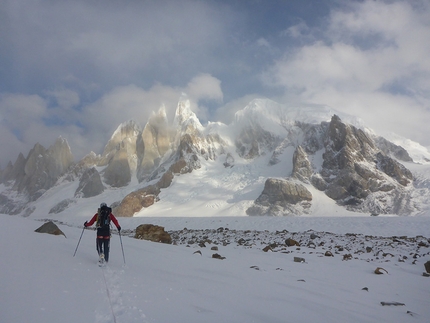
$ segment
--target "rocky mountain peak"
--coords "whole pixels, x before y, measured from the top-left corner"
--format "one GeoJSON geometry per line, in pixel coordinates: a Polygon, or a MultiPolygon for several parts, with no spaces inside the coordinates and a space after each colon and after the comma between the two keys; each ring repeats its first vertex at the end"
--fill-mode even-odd
{"type": "Polygon", "coordinates": [[[341,119],[336,115],[334,115],[330,122],[328,130],[328,135],[326,139],[326,151],[324,159],[324,167],[328,169],[333,169],[350,167],[354,167],[354,163],[358,161],[362,161],[371,159],[375,150],[375,146],[373,140],[362,130],[348,124],[343,123],[341,119]]]}
{"type": "Polygon", "coordinates": [[[138,168],[137,173],[138,180],[141,181],[148,177],[153,170],[158,166],[165,155],[172,147],[172,131],[168,123],[166,112],[164,107],[161,107],[158,113],[152,113],[149,119],[137,141],[138,168]]]}
{"type": "Polygon", "coordinates": [[[109,163],[110,159],[114,156],[116,151],[119,150],[121,145],[126,147],[130,143],[131,145],[135,145],[136,139],[141,131],[140,127],[134,120],[130,120],[119,125],[112,135],[110,139],[106,145],[102,154],[102,158],[101,165],[105,165],[109,163]]]}
{"type": "Polygon", "coordinates": [[[36,143],[29,153],[26,159],[21,153],[12,168],[8,168],[8,172],[3,174],[4,179],[13,183],[11,189],[17,192],[21,197],[20,201],[16,203],[12,200],[5,196],[1,198],[3,202],[0,211],[1,213],[16,214],[21,212],[25,207],[27,202],[35,201],[54,185],[61,176],[66,173],[73,164],[73,157],[69,146],[65,138],[59,137],[52,146],[46,149],[40,144],[36,143]]]}
{"type": "Polygon", "coordinates": [[[196,115],[191,109],[191,104],[190,100],[186,98],[182,98],[179,102],[176,110],[174,119],[173,124],[180,134],[190,133],[192,134],[196,132],[202,132],[204,129],[196,115]]]}
{"type": "MultiPolygon", "coordinates": [[[[54,205],[55,212],[61,212],[83,198],[90,199],[102,193],[112,197],[116,187],[124,187],[130,194],[121,201],[112,201],[117,205],[121,205],[122,215],[126,216],[159,202],[170,194],[158,195],[163,190],[171,190],[177,176],[208,176],[206,172],[217,181],[217,194],[226,195],[213,198],[222,200],[227,204],[238,203],[243,210],[250,205],[249,196],[258,196],[255,190],[264,190],[261,195],[247,213],[252,215],[267,214],[283,215],[313,213],[315,206],[311,205],[325,198],[348,210],[359,212],[402,214],[414,214],[419,211],[413,196],[430,196],[430,187],[423,180],[418,188],[414,176],[406,167],[412,160],[405,149],[371,133],[357,123],[347,123],[341,114],[330,114],[328,108],[319,106],[287,107],[265,99],[252,100],[243,110],[237,112],[232,124],[210,123],[203,127],[186,97],[182,97],[176,109],[173,124],[169,124],[164,106],[150,115],[143,129],[133,120],[120,124],[107,143],[101,156],[91,152],[72,168],[73,160],[68,142],[60,136],[48,150],[37,143],[25,159],[21,153],[14,164],[10,163],[0,174],[3,190],[0,194],[0,212],[11,214],[30,214],[34,209],[38,198],[60,181],[65,185],[76,185],[73,190],[66,191],[75,193],[54,205]],[[131,200],[133,213],[129,213],[131,200]],[[233,183],[239,179],[241,186],[233,183]]],[[[207,186],[206,181],[200,181],[203,188],[207,186]]],[[[177,184],[187,182],[183,177],[177,184]]]]}

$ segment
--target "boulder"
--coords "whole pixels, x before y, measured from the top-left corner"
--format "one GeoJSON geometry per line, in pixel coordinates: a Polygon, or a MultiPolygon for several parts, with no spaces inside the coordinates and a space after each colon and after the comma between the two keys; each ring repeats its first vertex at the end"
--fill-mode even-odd
{"type": "Polygon", "coordinates": [[[217,259],[223,260],[227,258],[223,256],[222,256],[217,253],[216,253],[212,255],[212,258],[217,259]]]}
{"type": "Polygon", "coordinates": [[[42,233],[46,233],[54,235],[62,235],[66,237],[64,233],[58,228],[58,226],[51,221],[50,221],[46,223],[42,225],[42,226],[35,230],[35,232],[42,233]]]}
{"type": "Polygon", "coordinates": [[[290,247],[291,246],[300,246],[300,243],[293,239],[289,238],[285,240],[285,244],[290,247]]]}
{"type": "Polygon", "coordinates": [[[168,233],[163,229],[165,228],[160,226],[149,224],[141,224],[143,225],[139,225],[136,229],[136,232],[134,238],[143,240],[147,240],[155,242],[159,242],[163,243],[170,244],[172,243],[172,239],[169,233],[168,233]]]}

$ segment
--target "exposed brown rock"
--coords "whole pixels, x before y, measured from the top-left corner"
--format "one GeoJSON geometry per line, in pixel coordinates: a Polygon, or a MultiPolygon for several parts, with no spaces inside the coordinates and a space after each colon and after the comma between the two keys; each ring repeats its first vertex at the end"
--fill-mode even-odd
{"type": "Polygon", "coordinates": [[[181,158],[170,167],[170,171],[174,174],[183,174],[188,172],[187,162],[182,158],[181,158]]]}
{"type": "Polygon", "coordinates": [[[155,203],[158,197],[159,191],[160,191],[158,187],[152,185],[136,191],[129,194],[121,201],[120,205],[113,210],[116,216],[125,217],[132,217],[135,213],[140,211],[143,208],[148,207],[155,203]]]}
{"type": "Polygon", "coordinates": [[[291,246],[300,246],[300,243],[293,239],[289,238],[285,240],[285,244],[290,247],[291,246]]]}
{"type": "Polygon", "coordinates": [[[270,245],[269,245],[263,248],[264,253],[265,252],[272,251],[272,249],[270,245]]]}
{"type": "Polygon", "coordinates": [[[136,229],[136,232],[134,238],[143,240],[147,240],[155,242],[159,242],[163,243],[170,244],[172,243],[172,239],[170,235],[165,231],[163,227],[157,225],[147,224],[141,224],[143,225],[139,225],[136,229]]]}

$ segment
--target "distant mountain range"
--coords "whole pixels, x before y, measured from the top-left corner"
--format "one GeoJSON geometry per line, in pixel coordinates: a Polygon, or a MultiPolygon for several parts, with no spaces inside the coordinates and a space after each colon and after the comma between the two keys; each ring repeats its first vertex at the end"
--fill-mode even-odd
{"type": "Polygon", "coordinates": [[[202,215],[318,215],[322,205],[335,205],[340,211],[376,214],[418,215],[428,211],[430,198],[430,176],[428,171],[430,164],[430,152],[418,144],[401,137],[391,141],[366,128],[358,118],[345,115],[325,107],[288,107],[266,99],[256,99],[236,113],[234,121],[229,125],[210,121],[205,127],[191,110],[189,101],[185,98],[179,101],[173,121],[170,125],[166,113],[163,108],[151,115],[143,129],[133,120],[120,124],[107,143],[101,155],[91,152],[76,164],[67,140],[60,137],[47,149],[37,143],[25,158],[21,153],[14,163],[10,162],[0,173],[0,213],[28,216],[37,210],[43,200],[44,206],[49,205],[49,213],[58,214],[85,201],[93,201],[96,205],[100,199],[109,199],[116,215],[121,216],[139,215],[143,212],[150,214],[152,209],[168,209],[177,205],[196,205],[202,200],[202,215]],[[216,208],[217,212],[206,212],[204,208],[216,208]],[[61,197],[53,193],[61,189],[61,197]]]}

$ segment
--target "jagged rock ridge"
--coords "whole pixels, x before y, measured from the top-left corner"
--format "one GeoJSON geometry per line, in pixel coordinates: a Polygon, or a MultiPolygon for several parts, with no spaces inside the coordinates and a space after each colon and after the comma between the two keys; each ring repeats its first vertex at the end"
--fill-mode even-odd
{"type": "Polygon", "coordinates": [[[120,125],[107,143],[101,155],[91,152],[75,165],[66,141],[61,138],[47,150],[37,143],[26,159],[21,153],[15,163],[9,163],[1,173],[1,182],[8,187],[7,193],[0,194],[1,212],[12,214],[30,214],[35,208],[34,202],[47,190],[60,182],[80,182],[73,196],[66,196],[50,209],[50,213],[60,213],[81,198],[92,198],[112,189],[129,187],[131,182],[138,182],[140,186],[113,204],[115,214],[122,216],[131,216],[160,201],[159,195],[161,190],[168,189],[177,176],[186,176],[202,166],[202,162],[221,163],[226,172],[238,163],[252,163],[263,158],[268,158],[267,169],[292,162],[291,172],[277,177],[268,177],[260,195],[246,213],[254,215],[281,215],[313,213],[313,190],[319,190],[338,204],[351,211],[376,213],[412,214],[419,211],[413,201],[414,190],[412,173],[397,160],[408,162],[412,160],[405,149],[367,131],[352,117],[352,123],[345,122],[336,114],[328,116],[329,110],[312,108],[308,115],[299,109],[288,108],[269,100],[256,99],[236,114],[235,120],[229,126],[213,122],[204,127],[191,109],[189,100],[183,99],[178,104],[173,123],[169,124],[164,107],[152,114],[143,128],[131,120],[120,125]],[[17,203],[14,194],[23,194],[28,197],[23,203],[17,203]]]}

